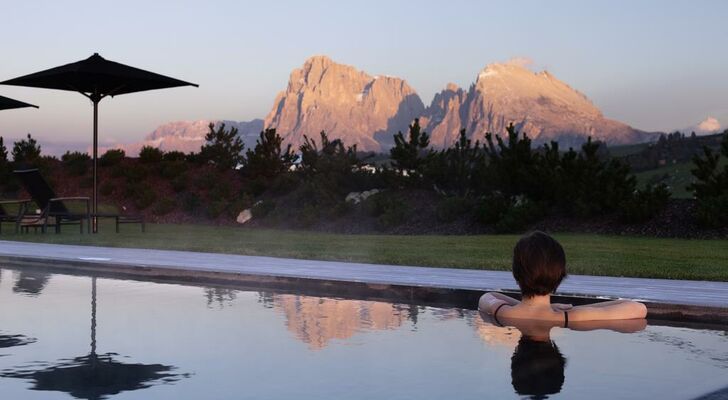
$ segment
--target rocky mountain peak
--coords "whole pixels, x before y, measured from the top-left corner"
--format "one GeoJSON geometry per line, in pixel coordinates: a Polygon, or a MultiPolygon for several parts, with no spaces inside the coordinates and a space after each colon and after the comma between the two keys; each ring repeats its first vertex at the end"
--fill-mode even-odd
{"type": "Polygon", "coordinates": [[[503,135],[508,124],[514,123],[518,129],[525,132],[538,144],[554,140],[560,142],[563,147],[577,147],[590,136],[611,144],[637,142],[647,140],[653,136],[634,129],[622,123],[604,118],[600,110],[584,95],[546,71],[534,72],[524,66],[511,63],[490,64],[480,71],[467,95],[454,95],[453,89],[449,87],[436,95],[426,112],[427,129],[431,134],[432,144],[436,146],[448,146],[455,140],[461,128],[465,128],[472,137],[482,140],[486,132],[503,135]]]}
{"type": "Polygon", "coordinates": [[[399,130],[405,129],[410,122],[422,114],[424,106],[416,92],[402,79],[388,76],[372,76],[351,66],[337,63],[325,56],[317,56],[307,59],[301,68],[297,68],[291,73],[286,90],[278,95],[274,103],[274,107],[265,119],[265,126],[277,129],[286,142],[296,146],[302,144],[304,135],[318,139],[318,134],[323,130],[332,138],[341,138],[348,144],[356,144],[359,150],[379,151],[383,149],[380,139],[385,141],[399,130]]]}

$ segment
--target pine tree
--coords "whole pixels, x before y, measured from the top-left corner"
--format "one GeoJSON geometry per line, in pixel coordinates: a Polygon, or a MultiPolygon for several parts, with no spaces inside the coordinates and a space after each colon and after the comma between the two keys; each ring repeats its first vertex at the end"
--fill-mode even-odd
{"type": "Polygon", "coordinates": [[[479,189],[479,182],[485,167],[485,160],[484,153],[479,141],[473,142],[467,136],[465,129],[461,129],[457,140],[454,145],[444,150],[433,153],[425,171],[425,177],[428,181],[432,180],[438,189],[448,195],[453,195],[466,198],[479,189]]]}
{"type": "Polygon", "coordinates": [[[247,149],[243,170],[244,174],[251,178],[257,178],[261,177],[270,179],[276,177],[282,173],[288,171],[295,161],[297,156],[293,153],[290,143],[283,151],[282,143],[284,139],[276,133],[276,129],[266,129],[261,132],[254,149],[247,149]]]}
{"type": "Polygon", "coordinates": [[[728,132],[724,132],[720,152],[715,152],[706,146],[703,150],[703,156],[694,155],[693,160],[695,167],[691,172],[697,180],[687,187],[693,192],[698,204],[696,212],[696,217],[701,224],[711,227],[721,227],[728,226],[728,164],[720,171],[721,154],[728,159],[728,132]]]}
{"type": "Polygon", "coordinates": [[[36,140],[29,134],[27,134],[27,138],[14,143],[12,152],[14,163],[19,164],[26,164],[33,165],[40,159],[41,149],[40,145],[38,145],[36,140]]]}
{"type": "Polygon", "coordinates": [[[541,197],[541,186],[538,180],[538,154],[531,149],[531,140],[526,133],[520,133],[511,122],[506,128],[507,134],[506,141],[498,135],[486,134],[486,144],[484,148],[489,164],[489,174],[488,178],[492,189],[500,191],[504,194],[510,196],[526,195],[532,197],[541,197]]]}
{"type": "Polygon", "coordinates": [[[7,159],[8,153],[7,149],[4,144],[4,140],[2,136],[0,136],[0,185],[4,184],[8,181],[10,173],[10,167],[8,157],[7,159]]]}
{"type": "Polygon", "coordinates": [[[234,127],[228,130],[223,122],[216,130],[213,122],[209,126],[209,131],[205,137],[207,143],[201,147],[199,156],[200,160],[216,165],[220,170],[232,169],[243,163],[245,159],[242,153],[244,148],[244,144],[238,134],[238,129],[234,127]]]}
{"type": "Polygon", "coordinates": [[[416,119],[409,127],[408,135],[406,139],[401,131],[394,135],[395,146],[390,151],[390,156],[396,169],[402,172],[421,177],[423,167],[434,152],[429,147],[429,136],[426,132],[421,130],[418,119],[416,119]]]}
{"type": "Polygon", "coordinates": [[[8,162],[8,157],[7,159],[8,154],[6,146],[4,144],[4,140],[2,136],[0,136],[0,165],[6,165],[8,162]]]}

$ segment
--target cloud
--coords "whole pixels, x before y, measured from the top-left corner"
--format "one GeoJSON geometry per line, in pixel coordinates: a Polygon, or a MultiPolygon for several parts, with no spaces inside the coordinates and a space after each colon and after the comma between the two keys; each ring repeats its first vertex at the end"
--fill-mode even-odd
{"type": "Polygon", "coordinates": [[[506,64],[519,66],[521,67],[528,68],[532,67],[534,64],[534,60],[528,57],[514,57],[505,62],[507,63],[506,64]]]}
{"type": "Polygon", "coordinates": [[[696,130],[700,132],[715,132],[720,130],[721,126],[719,122],[716,118],[712,117],[708,117],[697,125],[696,130]]]}

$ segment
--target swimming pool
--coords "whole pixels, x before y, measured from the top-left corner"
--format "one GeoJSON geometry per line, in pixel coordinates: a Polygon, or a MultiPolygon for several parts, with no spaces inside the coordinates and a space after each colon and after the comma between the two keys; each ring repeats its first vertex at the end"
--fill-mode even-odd
{"type": "Polygon", "coordinates": [[[556,327],[525,336],[515,327],[498,327],[471,310],[320,297],[262,290],[254,291],[59,274],[37,269],[22,270],[2,269],[0,273],[0,384],[3,399],[107,398],[122,399],[370,399],[506,399],[527,396],[584,399],[680,399],[693,398],[728,387],[728,332],[722,328],[702,329],[654,324],[623,326],[580,326],[581,331],[556,327]]]}

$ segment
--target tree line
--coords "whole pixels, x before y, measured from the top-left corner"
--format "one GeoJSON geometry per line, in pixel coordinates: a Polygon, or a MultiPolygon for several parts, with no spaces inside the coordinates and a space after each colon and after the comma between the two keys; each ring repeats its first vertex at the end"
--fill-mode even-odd
{"type": "MultiPolygon", "coordinates": [[[[330,139],[324,131],[316,138],[306,136],[302,145],[294,150],[273,128],[262,131],[253,147],[246,149],[235,128],[210,125],[205,144],[196,153],[165,152],[153,147],[143,147],[139,155],[139,166],[118,167],[118,176],[126,176],[128,196],[141,199],[136,205],[141,209],[156,202],[152,187],[142,183],[150,168],[166,178],[179,194],[178,200],[163,199],[168,204],[161,210],[172,209],[180,205],[186,210],[195,208],[185,206],[195,194],[189,187],[188,165],[199,165],[225,175],[225,179],[208,178],[214,187],[208,200],[217,204],[209,216],[220,215],[227,207],[231,215],[241,207],[252,207],[254,216],[297,221],[303,227],[324,219],[334,219],[354,211],[355,206],[344,200],[348,193],[379,189],[379,193],[367,199],[361,207],[385,228],[406,222],[414,205],[401,194],[410,191],[429,193],[437,198],[436,215],[443,222],[469,217],[500,232],[518,231],[547,216],[567,216],[581,218],[610,215],[627,223],[640,223],[651,219],[667,205],[670,193],[666,185],[650,185],[640,188],[628,165],[619,159],[607,157],[604,144],[589,139],[578,149],[561,149],[556,141],[536,147],[526,133],[510,125],[503,136],[487,133],[482,143],[471,139],[464,129],[450,148],[436,149],[430,145],[429,136],[415,119],[406,133],[397,132],[387,161],[374,163],[372,154],[362,153],[338,139],[330,139]],[[220,187],[231,183],[234,179],[236,190],[220,187]]],[[[708,148],[693,158],[695,183],[691,185],[697,204],[696,218],[706,227],[728,226],[728,166],[721,164],[721,157],[728,158],[728,137],[726,133],[719,153],[708,148]]],[[[7,150],[0,137],[0,179],[8,183],[12,164],[44,164],[39,145],[30,135],[14,144],[12,149],[13,163],[9,161],[7,150]]],[[[68,152],[60,159],[71,174],[83,175],[89,167],[89,157],[85,153],[68,152]]],[[[101,166],[114,166],[126,157],[122,150],[109,150],[100,158],[101,166]]]]}

